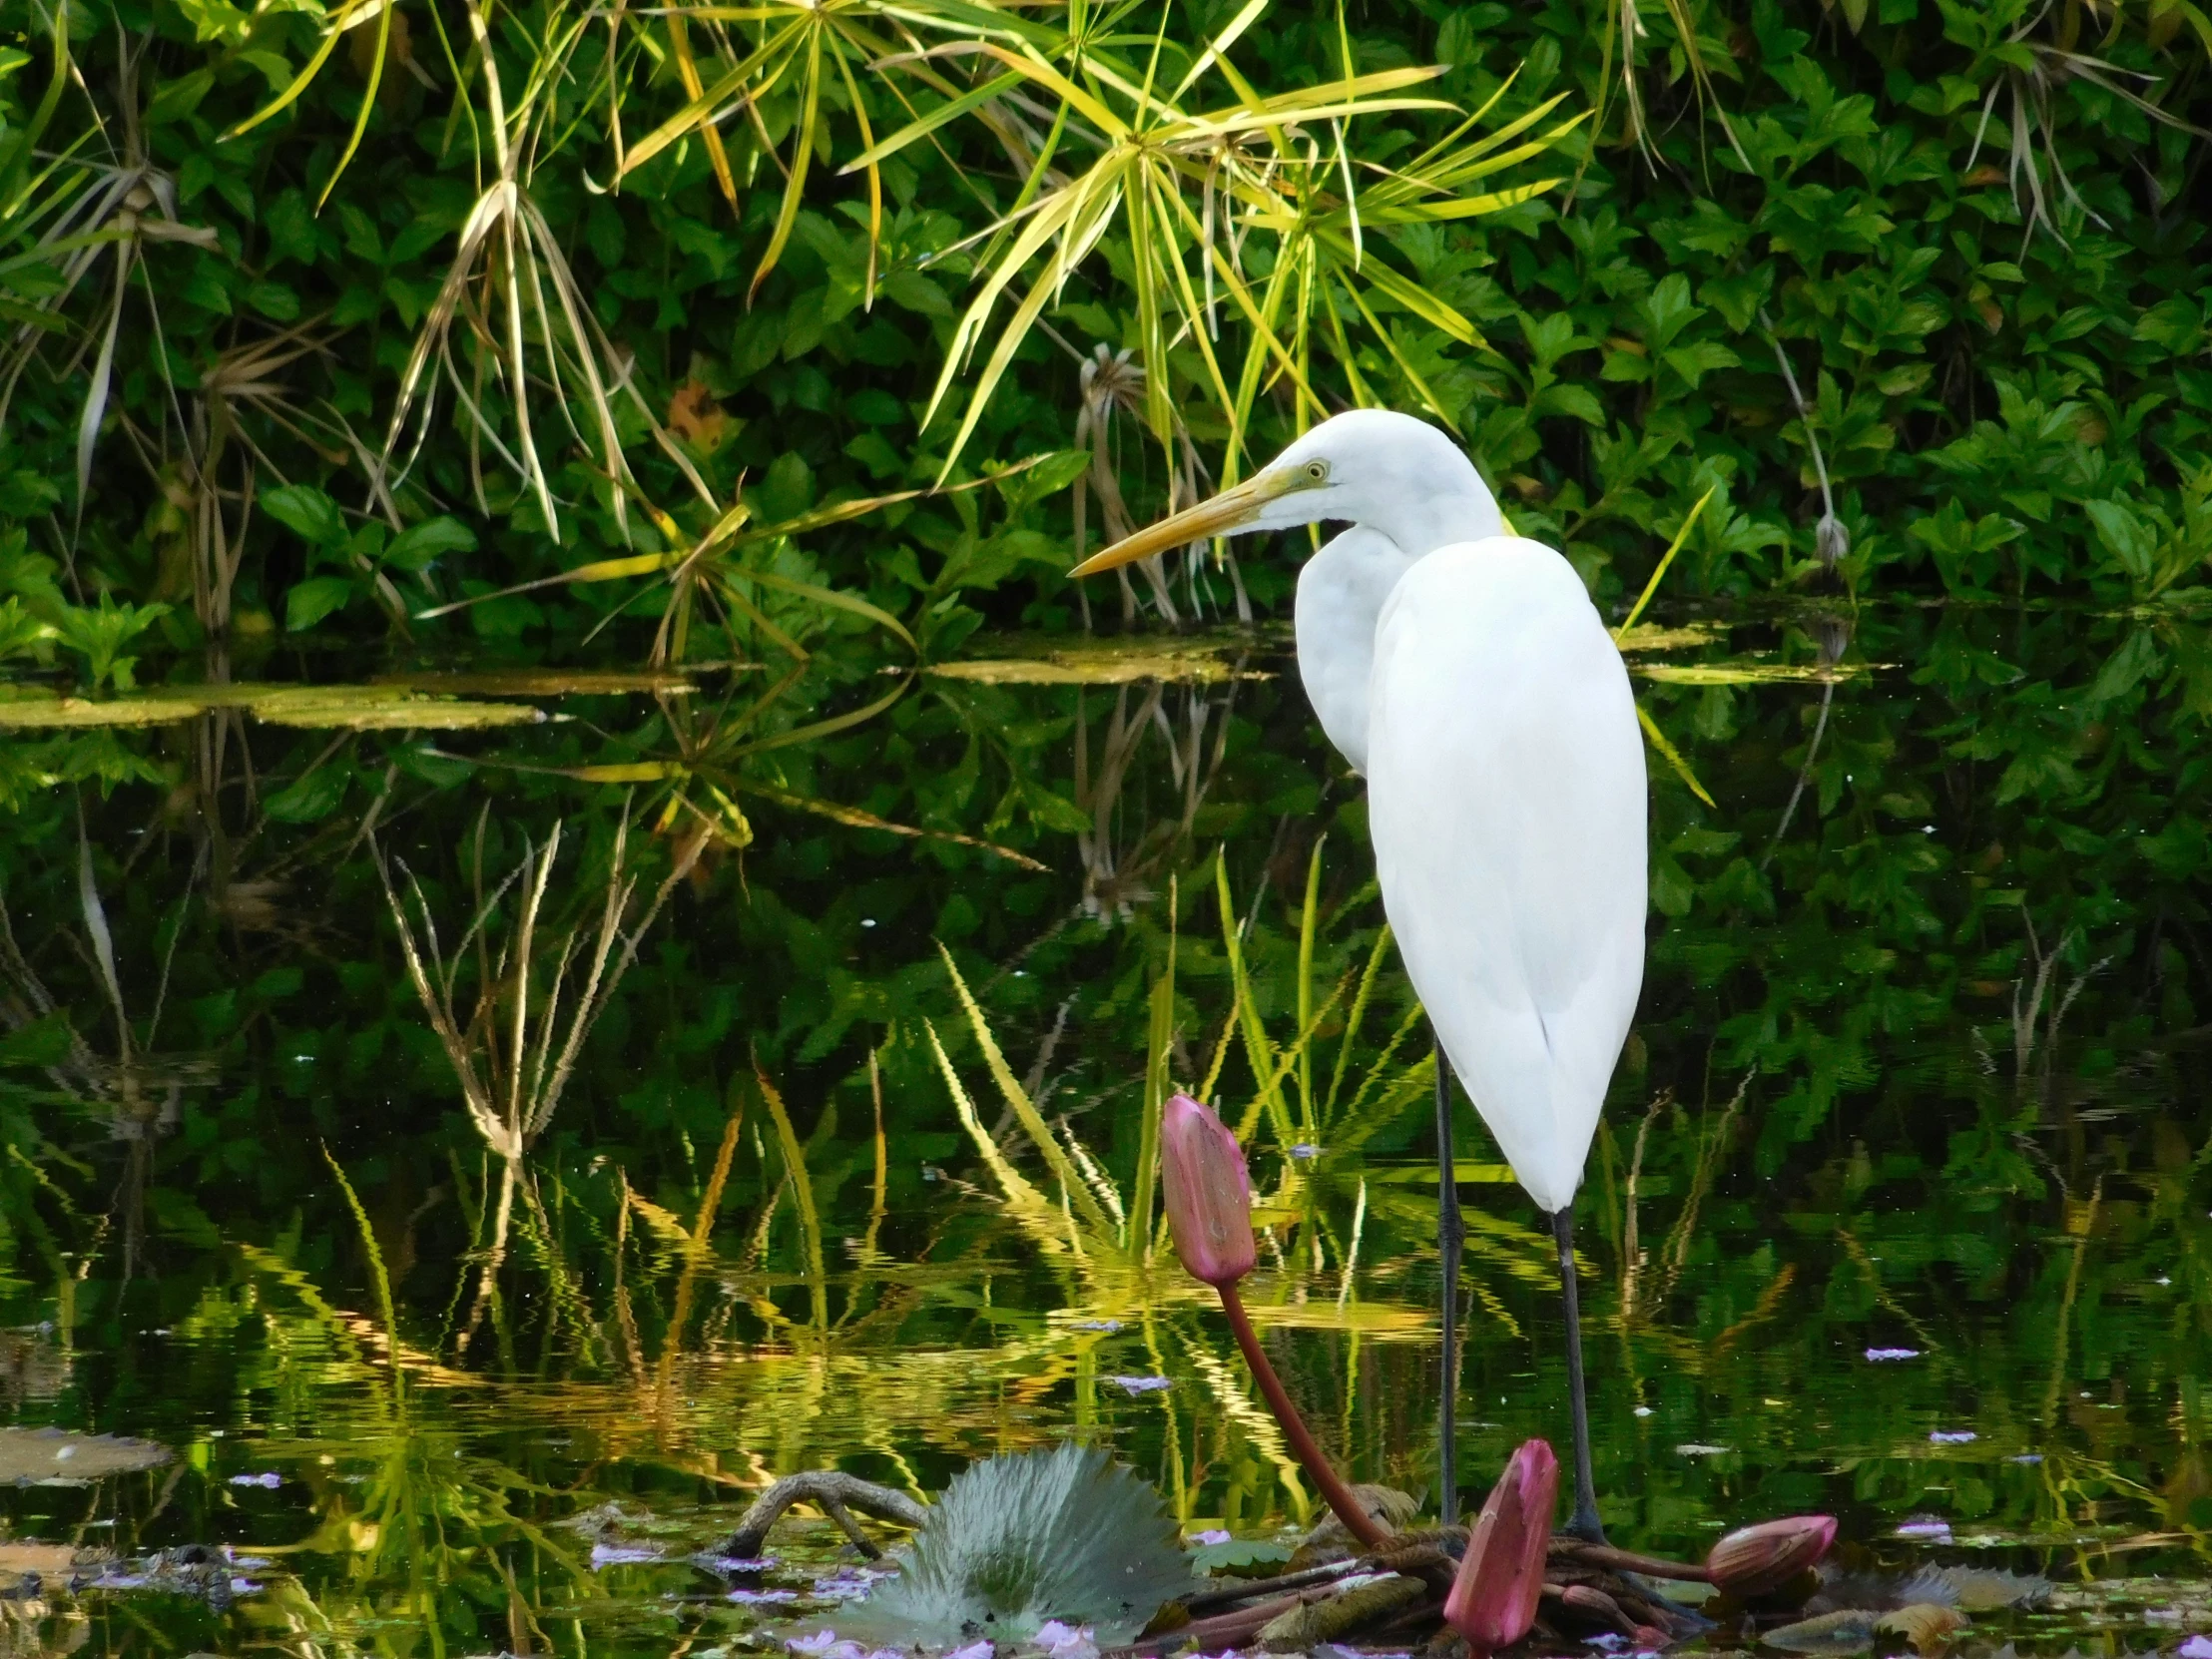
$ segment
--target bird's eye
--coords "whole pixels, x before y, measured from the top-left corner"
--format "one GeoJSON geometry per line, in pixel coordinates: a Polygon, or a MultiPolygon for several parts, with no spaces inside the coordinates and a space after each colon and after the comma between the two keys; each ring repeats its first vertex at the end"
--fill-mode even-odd
{"type": "Polygon", "coordinates": [[[1328,462],[1318,459],[1308,462],[1303,469],[1304,475],[1310,483],[1319,484],[1326,482],[1329,472],[1328,462]]]}

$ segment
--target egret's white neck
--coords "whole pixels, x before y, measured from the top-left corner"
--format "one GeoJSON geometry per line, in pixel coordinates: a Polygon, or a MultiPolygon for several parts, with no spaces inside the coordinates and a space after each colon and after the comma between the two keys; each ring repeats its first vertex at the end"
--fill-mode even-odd
{"type": "Polygon", "coordinates": [[[1365,492],[1356,525],[1326,545],[1301,570],[1295,614],[1300,675],[1326,734],[1357,773],[1366,773],[1370,686],[1379,618],[1389,593],[1412,564],[1440,547],[1504,534],[1498,506],[1470,463],[1457,456],[1459,467],[1422,490],[1365,492]]]}
{"type": "Polygon", "coordinates": [[[1393,542],[1408,558],[1418,558],[1443,546],[1505,534],[1503,521],[1495,500],[1470,462],[1454,455],[1459,463],[1452,476],[1435,479],[1419,490],[1375,491],[1356,522],[1393,542]]]}

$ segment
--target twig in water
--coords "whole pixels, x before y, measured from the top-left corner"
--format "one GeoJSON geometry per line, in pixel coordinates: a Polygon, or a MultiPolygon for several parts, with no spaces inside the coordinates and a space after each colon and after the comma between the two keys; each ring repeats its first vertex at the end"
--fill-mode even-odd
{"type": "Polygon", "coordinates": [[[785,1477],[772,1484],[748,1509],[724,1547],[724,1553],[739,1559],[757,1559],[773,1525],[795,1502],[811,1502],[824,1509],[869,1559],[880,1557],[881,1551],[859,1529],[849,1510],[853,1509],[910,1528],[919,1528],[927,1518],[927,1509],[906,1494],[840,1471],[816,1470],[785,1477]]]}

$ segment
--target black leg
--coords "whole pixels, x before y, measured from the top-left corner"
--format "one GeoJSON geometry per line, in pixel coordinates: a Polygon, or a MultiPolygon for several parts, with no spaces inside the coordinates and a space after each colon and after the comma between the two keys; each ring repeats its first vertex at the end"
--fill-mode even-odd
{"type": "Polygon", "coordinates": [[[1551,1221],[1558,1252],[1566,1333],[1574,1449],[1575,1509],[1565,1531],[1587,1542],[1604,1543],[1604,1534],[1596,1503],[1579,1324],[1578,1295],[1574,1263],[1572,1207],[1553,1213],[1551,1221]]]}
{"type": "Polygon", "coordinates": [[[1441,1042],[1432,1037],[1435,1068],[1435,1100],[1439,1169],[1438,1243],[1441,1285],[1441,1370],[1439,1423],[1439,1514],[1441,1525],[1456,1524],[1455,1407],[1458,1378],[1457,1333],[1458,1279],[1464,1240],[1464,1230],[1456,1191],[1450,1066],[1441,1042]]]}

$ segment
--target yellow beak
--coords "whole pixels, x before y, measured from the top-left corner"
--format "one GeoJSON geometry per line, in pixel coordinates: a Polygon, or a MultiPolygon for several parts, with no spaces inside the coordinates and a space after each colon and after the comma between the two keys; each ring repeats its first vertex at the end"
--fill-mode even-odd
{"type": "Polygon", "coordinates": [[[1070,575],[1081,577],[1099,574],[1182,545],[1247,528],[1266,504],[1298,487],[1298,474],[1270,469],[1228,489],[1208,501],[1175,514],[1107,548],[1076,566],[1070,575]]]}

